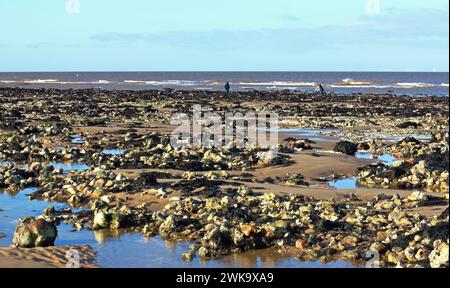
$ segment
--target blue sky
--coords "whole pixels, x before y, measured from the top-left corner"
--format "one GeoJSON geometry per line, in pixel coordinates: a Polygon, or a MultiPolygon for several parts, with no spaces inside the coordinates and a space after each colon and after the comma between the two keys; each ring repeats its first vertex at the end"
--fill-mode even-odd
{"type": "Polygon", "coordinates": [[[66,6],[68,0],[0,0],[0,71],[440,71],[449,72],[449,0],[308,0],[231,0],[225,1],[203,0],[116,0],[79,0],[79,14],[75,6],[66,6]]]}

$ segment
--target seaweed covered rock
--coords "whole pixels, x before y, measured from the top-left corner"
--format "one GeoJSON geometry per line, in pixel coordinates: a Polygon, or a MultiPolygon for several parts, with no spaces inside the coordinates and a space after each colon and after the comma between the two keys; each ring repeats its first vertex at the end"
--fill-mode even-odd
{"type": "Polygon", "coordinates": [[[155,173],[149,172],[144,172],[139,175],[135,182],[136,183],[140,184],[145,187],[150,186],[157,184],[157,178],[155,173]]]}
{"type": "Polygon", "coordinates": [[[410,121],[406,121],[406,122],[401,123],[396,126],[396,127],[401,129],[412,128],[416,129],[421,125],[418,123],[410,121]]]}
{"type": "Polygon", "coordinates": [[[347,141],[340,141],[335,145],[334,150],[336,152],[338,152],[349,155],[355,155],[358,150],[358,146],[355,144],[351,142],[347,141]]]}
{"type": "Polygon", "coordinates": [[[57,229],[54,223],[45,221],[44,219],[37,219],[33,217],[29,217],[20,221],[15,230],[13,238],[13,245],[20,247],[30,248],[37,247],[42,247],[53,246],[55,240],[57,236],[57,229]]]}
{"type": "Polygon", "coordinates": [[[372,164],[356,169],[359,177],[358,184],[364,186],[379,186],[387,188],[408,188],[423,189],[432,192],[437,192],[448,193],[449,189],[448,156],[437,152],[429,154],[424,154],[417,157],[412,161],[401,161],[395,164],[389,166],[379,163],[374,165],[372,164]]]}

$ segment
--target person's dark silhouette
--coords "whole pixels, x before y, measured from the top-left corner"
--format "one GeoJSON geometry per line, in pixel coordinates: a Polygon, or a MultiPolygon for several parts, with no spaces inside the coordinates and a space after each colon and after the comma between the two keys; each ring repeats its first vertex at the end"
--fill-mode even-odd
{"type": "Polygon", "coordinates": [[[225,88],[227,95],[230,91],[230,87],[231,89],[230,83],[227,81],[225,85],[225,88]]]}
{"type": "Polygon", "coordinates": [[[325,91],[323,87],[322,84],[318,84],[316,87],[315,92],[316,93],[320,95],[322,95],[326,92],[325,91]]]}

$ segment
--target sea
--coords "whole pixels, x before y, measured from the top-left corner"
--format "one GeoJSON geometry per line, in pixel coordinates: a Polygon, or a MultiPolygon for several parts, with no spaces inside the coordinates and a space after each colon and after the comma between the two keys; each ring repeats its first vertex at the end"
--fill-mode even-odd
{"type": "Polygon", "coordinates": [[[92,88],[116,90],[149,90],[170,88],[180,90],[203,90],[216,91],[223,90],[226,82],[230,82],[232,91],[245,91],[262,90],[266,91],[289,90],[304,92],[312,92],[318,83],[322,84],[326,91],[338,94],[367,93],[382,94],[389,93],[401,95],[425,96],[429,95],[438,96],[449,96],[449,72],[443,72],[24,72],[18,73],[0,72],[0,87],[43,88],[56,88],[60,89],[71,88],[92,88]]]}

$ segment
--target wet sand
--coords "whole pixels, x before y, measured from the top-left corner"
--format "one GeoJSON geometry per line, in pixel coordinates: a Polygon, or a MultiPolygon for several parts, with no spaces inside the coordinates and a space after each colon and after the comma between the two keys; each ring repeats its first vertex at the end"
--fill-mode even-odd
{"type": "Polygon", "coordinates": [[[95,261],[95,254],[89,246],[63,246],[61,247],[50,247],[26,248],[0,247],[0,268],[65,268],[68,261],[66,256],[69,250],[73,249],[79,252],[80,260],[80,268],[96,268],[95,261]]]}

